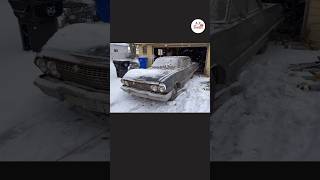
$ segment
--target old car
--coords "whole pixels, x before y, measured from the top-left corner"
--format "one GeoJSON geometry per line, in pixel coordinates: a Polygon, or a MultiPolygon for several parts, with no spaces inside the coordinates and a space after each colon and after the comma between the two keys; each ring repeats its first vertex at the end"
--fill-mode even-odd
{"type": "Polygon", "coordinates": [[[108,101],[109,97],[109,46],[107,34],[109,26],[105,23],[97,24],[75,24],[67,26],[56,33],[43,48],[41,52],[37,54],[34,61],[36,66],[40,69],[42,73],[34,82],[45,94],[59,99],[77,107],[79,107],[92,112],[103,113],[109,113],[109,105],[108,101]]]}
{"type": "Polygon", "coordinates": [[[258,53],[262,53],[266,49],[270,33],[283,21],[282,7],[280,4],[262,3],[261,0],[210,0],[210,36],[212,59],[211,76],[213,80],[213,88],[218,88],[217,84],[227,85],[232,83],[237,80],[237,78],[242,68],[252,56],[258,53]]]}
{"type": "Polygon", "coordinates": [[[182,88],[187,81],[194,75],[198,68],[198,63],[194,62],[187,56],[164,56],[156,59],[150,68],[146,69],[134,69],[130,70],[125,74],[121,80],[122,84],[123,84],[121,88],[126,92],[133,95],[154,100],[163,101],[174,100],[178,94],[178,90],[182,88]]]}

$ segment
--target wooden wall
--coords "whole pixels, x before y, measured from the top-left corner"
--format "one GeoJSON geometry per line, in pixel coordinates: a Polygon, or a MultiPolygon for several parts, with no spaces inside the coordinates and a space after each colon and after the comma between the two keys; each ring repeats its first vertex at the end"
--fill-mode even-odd
{"type": "Polygon", "coordinates": [[[309,8],[308,6],[306,13],[307,18],[305,19],[307,20],[305,32],[306,40],[309,44],[311,47],[315,48],[320,49],[320,0],[307,0],[309,8]]]}

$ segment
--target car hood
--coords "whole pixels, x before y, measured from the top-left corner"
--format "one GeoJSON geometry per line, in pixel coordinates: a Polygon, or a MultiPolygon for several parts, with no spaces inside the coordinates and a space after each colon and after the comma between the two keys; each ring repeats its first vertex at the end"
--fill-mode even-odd
{"type": "Polygon", "coordinates": [[[43,48],[41,52],[37,54],[37,57],[52,58],[58,60],[74,63],[78,63],[92,65],[105,65],[109,63],[109,52],[103,50],[99,47],[105,47],[104,50],[109,50],[109,24],[105,23],[88,24],[81,23],[69,25],[59,30],[46,44],[43,48]]]}
{"type": "Polygon", "coordinates": [[[54,49],[66,51],[79,51],[93,47],[109,44],[109,31],[110,29],[109,24],[105,23],[88,24],[82,23],[77,24],[73,24],[58,30],[54,36],[49,39],[42,49],[43,50],[48,50],[54,49]]]}
{"type": "Polygon", "coordinates": [[[105,66],[107,65],[109,61],[109,57],[107,56],[101,56],[98,54],[96,55],[92,55],[85,52],[79,51],[72,52],[63,50],[53,49],[45,49],[47,50],[43,50],[35,56],[37,57],[36,58],[54,59],[56,60],[73,63],[79,64],[90,65],[95,65],[99,66],[101,65],[105,66]]]}
{"type": "Polygon", "coordinates": [[[159,69],[131,69],[133,70],[129,70],[124,76],[123,79],[135,81],[140,81],[157,82],[163,82],[171,75],[176,72],[175,70],[159,69]]]}

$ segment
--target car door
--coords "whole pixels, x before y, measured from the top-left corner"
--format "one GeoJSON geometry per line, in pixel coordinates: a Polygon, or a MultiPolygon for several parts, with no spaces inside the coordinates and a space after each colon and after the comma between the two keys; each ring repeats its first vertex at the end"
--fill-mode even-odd
{"type": "Polygon", "coordinates": [[[234,81],[241,68],[244,63],[244,59],[240,58],[240,55],[245,52],[249,48],[256,37],[252,38],[252,35],[257,29],[250,24],[250,18],[248,15],[248,11],[247,6],[248,0],[230,0],[228,5],[227,14],[227,22],[223,25],[223,29],[212,33],[210,42],[211,41],[213,48],[213,64],[217,64],[222,67],[226,73],[223,81],[228,82],[234,81]]]}
{"type": "Polygon", "coordinates": [[[191,59],[188,57],[184,57],[181,59],[181,63],[180,65],[182,66],[180,66],[182,70],[181,70],[180,74],[181,74],[179,81],[180,81],[182,86],[190,79],[193,74],[194,70],[195,70],[191,62],[191,59]]]}

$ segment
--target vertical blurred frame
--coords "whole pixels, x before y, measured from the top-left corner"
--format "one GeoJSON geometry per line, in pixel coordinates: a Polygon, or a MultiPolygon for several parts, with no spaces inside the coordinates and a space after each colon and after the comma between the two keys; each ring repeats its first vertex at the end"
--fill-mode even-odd
{"type": "Polygon", "coordinates": [[[79,1],[75,0],[31,0],[27,1],[21,0],[1,1],[1,16],[6,22],[6,31],[0,36],[7,37],[9,41],[0,41],[2,62],[7,65],[1,70],[3,81],[8,82],[1,92],[4,96],[0,106],[4,108],[0,124],[0,135],[5,143],[1,143],[0,152],[0,160],[61,161],[110,161],[109,128],[107,116],[109,112],[108,78],[109,40],[109,13],[107,0],[99,2],[94,0],[79,1]],[[23,50],[19,49],[22,41],[23,50]],[[22,152],[20,147],[24,147],[22,152]]]}
{"type": "MultiPolygon", "coordinates": [[[[132,63],[132,67],[139,67],[125,72],[120,72],[117,77],[116,67],[111,67],[118,86],[116,93],[121,93],[122,97],[115,101],[114,104],[121,104],[117,110],[126,110],[126,113],[116,112],[110,114],[112,122],[112,140],[111,173],[114,179],[171,179],[209,179],[209,139],[208,127],[210,107],[206,113],[187,112],[177,111],[169,114],[169,108],[165,107],[167,111],[163,112],[152,111],[152,112],[141,111],[145,106],[139,104],[147,101],[149,109],[153,108],[155,104],[160,104],[159,102],[132,96],[121,92],[120,87],[124,85],[137,85],[137,82],[127,82],[125,78],[133,76],[134,72],[140,71],[153,65],[158,65],[157,60],[165,60],[165,56],[174,55],[174,53],[167,53],[170,45],[200,43],[206,43],[206,48],[209,41],[209,31],[210,27],[206,26],[206,30],[200,34],[194,33],[191,29],[191,23],[196,19],[202,19],[208,25],[209,23],[209,0],[200,1],[166,0],[160,2],[145,0],[130,1],[120,0],[113,0],[111,3],[111,22],[112,26],[111,37],[111,43],[115,43],[119,47],[118,52],[122,43],[140,45],[136,50],[140,57],[135,57],[136,61],[132,63]],[[123,103],[130,101],[139,103],[123,103]],[[136,108],[129,108],[133,104],[136,108]],[[124,97],[128,101],[123,101],[124,97]],[[133,113],[127,111],[131,109],[133,113]],[[120,81],[123,76],[124,80],[120,81]],[[164,46],[167,44],[168,48],[164,46]]],[[[126,58],[119,58],[127,71],[128,60],[126,58]]],[[[144,89],[156,91],[161,90],[155,86],[149,86],[144,89]]],[[[161,103],[162,105],[169,104],[174,107],[175,101],[161,103]]],[[[205,69],[210,69],[211,61],[205,67],[205,69]]],[[[117,97],[111,92],[111,99],[117,97]]],[[[180,94],[176,99],[183,98],[180,94]]],[[[111,47],[110,53],[114,51],[111,47]]],[[[112,100],[110,105],[113,106],[112,100]]],[[[190,105],[194,104],[189,102],[190,105]]]]}

